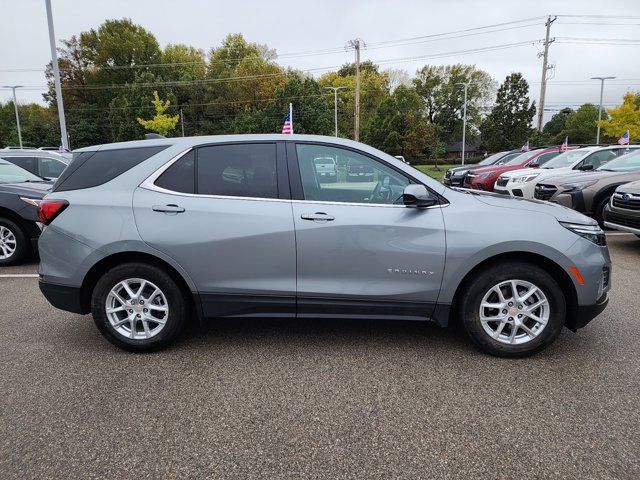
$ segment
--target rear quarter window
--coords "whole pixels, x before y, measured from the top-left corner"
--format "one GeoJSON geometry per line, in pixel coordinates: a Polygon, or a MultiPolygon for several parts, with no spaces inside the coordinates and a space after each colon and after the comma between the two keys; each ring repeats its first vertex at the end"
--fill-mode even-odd
{"type": "Polygon", "coordinates": [[[65,191],[83,189],[101,185],[115,178],[154,155],[169,147],[169,145],[123,149],[114,149],[92,152],[81,152],[76,156],[54,185],[52,191],[65,191]]]}

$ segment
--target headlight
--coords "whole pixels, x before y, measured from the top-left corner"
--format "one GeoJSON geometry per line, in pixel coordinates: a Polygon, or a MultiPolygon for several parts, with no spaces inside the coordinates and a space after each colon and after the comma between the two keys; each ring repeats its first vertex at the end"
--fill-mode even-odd
{"type": "Polygon", "coordinates": [[[599,246],[606,246],[606,238],[603,230],[597,225],[588,225],[576,224],[564,222],[560,222],[561,225],[569,230],[582,237],[590,241],[599,246]]]}
{"type": "Polygon", "coordinates": [[[597,180],[593,180],[591,181],[579,182],[564,184],[561,185],[565,191],[569,192],[570,191],[581,191],[597,183],[597,180]]]}
{"type": "Polygon", "coordinates": [[[526,175],[518,177],[516,177],[512,179],[512,183],[523,183],[531,181],[539,176],[539,174],[529,174],[531,175],[526,175]]]}
{"type": "Polygon", "coordinates": [[[484,179],[484,178],[488,178],[491,174],[491,172],[488,172],[480,174],[479,173],[478,177],[484,179]]]}

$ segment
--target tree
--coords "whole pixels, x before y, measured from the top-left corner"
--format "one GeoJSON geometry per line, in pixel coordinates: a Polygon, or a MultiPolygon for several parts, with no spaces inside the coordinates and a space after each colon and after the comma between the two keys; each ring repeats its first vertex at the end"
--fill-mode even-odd
{"type": "MultiPolygon", "coordinates": [[[[558,140],[562,141],[566,136],[573,143],[591,143],[595,142],[596,136],[598,113],[598,107],[592,104],[588,103],[582,105],[577,111],[573,112],[567,116],[564,128],[559,136],[558,140]]],[[[606,112],[603,112],[606,117],[606,112]]]]}
{"type": "Polygon", "coordinates": [[[543,133],[548,142],[555,143],[561,143],[564,138],[561,133],[565,130],[566,121],[570,114],[574,113],[573,109],[567,107],[554,114],[548,122],[543,126],[543,133]]]}
{"type": "Polygon", "coordinates": [[[391,95],[383,100],[371,124],[366,140],[370,144],[392,155],[401,155],[411,158],[415,158],[438,148],[438,134],[436,126],[428,122],[423,112],[422,100],[414,88],[401,85],[395,89],[391,95]]]}
{"type": "Polygon", "coordinates": [[[631,139],[636,140],[640,138],[640,93],[635,93],[629,92],[623,96],[623,104],[607,111],[611,119],[601,121],[600,125],[605,135],[614,139],[618,138],[628,131],[631,139]]]}
{"type": "Polygon", "coordinates": [[[418,71],[413,83],[417,92],[423,99],[426,116],[430,122],[438,125],[441,129],[446,143],[458,141],[462,138],[464,95],[464,90],[460,83],[470,82],[467,93],[467,122],[468,134],[471,138],[476,135],[482,119],[482,106],[489,101],[495,89],[495,83],[489,74],[470,65],[455,64],[444,66],[433,66],[427,65],[418,71]]]}
{"type": "Polygon", "coordinates": [[[166,136],[170,131],[174,129],[179,120],[179,115],[171,116],[164,114],[171,104],[169,100],[164,101],[160,100],[157,90],[152,93],[154,98],[152,102],[156,112],[152,120],[144,120],[138,117],[137,119],[138,123],[146,129],[157,133],[161,135],[166,136]]]}
{"type": "Polygon", "coordinates": [[[507,77],[498,90],[495,104],[482,126],[482,135],[483,143],[488,150],[497,151],[515,148],[524,144],[530,132],[532,121],[536,111],[535,106],[529,99],[529,85],[520,73],[512,73],[507,77]]]}

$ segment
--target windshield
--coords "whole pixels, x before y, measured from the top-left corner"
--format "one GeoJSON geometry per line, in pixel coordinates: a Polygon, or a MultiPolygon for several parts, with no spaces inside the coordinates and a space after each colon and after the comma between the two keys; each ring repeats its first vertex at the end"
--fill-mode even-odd
{"type": "Polygon", "coordinates": [[[509,166],[513,166],[520,165],[533,156],[537,152],[524,152],[520,154],[519,154],[508,162],[503,165],[509,166]]]}
{"type": "Polygon", "coordinates": [[[492,165],[497,161],[505,156],[507,152],[500,152],[493,154],[484,159],[480,162],[477,165],[481,166],[492,165]]]}
{"type": "Polygon", "coordinates": [[[635,151],[624,155],[607,163],[603,166],[598,168],[597,170],[602,171],[640,171],[640,149],[635,151]]]}
{"type": "Polygon", "coordinates": [[[0,183],[18,183],[32,181],[42,181],[43,179],[14,164],[0,158],[0,183]]]}
{"type": "Polygon", "coordinates": [[[551,169],[569,167],[574,163],[579,160],[593,152],[593,150],[573,150],[565,152],[558,155],[540,168],[551,169]]]}

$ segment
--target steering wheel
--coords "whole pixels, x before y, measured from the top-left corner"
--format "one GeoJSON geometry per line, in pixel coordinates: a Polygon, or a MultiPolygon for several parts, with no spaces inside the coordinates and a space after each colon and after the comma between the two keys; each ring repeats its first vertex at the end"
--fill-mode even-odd
{"type": "Polygon", "coordinates": [[[369,199],[369,203],[390,203],[391,190],[389,187],[389,177],[385,177],[382,181],[378,181],[369,199]]]}

